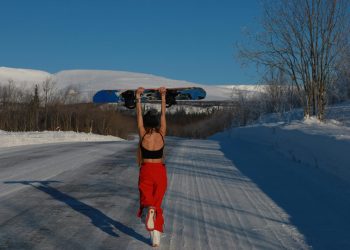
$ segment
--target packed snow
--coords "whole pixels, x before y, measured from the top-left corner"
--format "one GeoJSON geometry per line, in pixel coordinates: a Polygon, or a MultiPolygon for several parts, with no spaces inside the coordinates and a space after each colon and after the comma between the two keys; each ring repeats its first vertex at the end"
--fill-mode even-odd
{"type": "Polygon", "coordinates": [[[161,86],[165,86],[169,88],[180,87],[195,86],[204,88],[207,92],[207,96],[205,100],[215,101],[228,100],[237,94],[237,90],[253,95],[262,92],[261,86],[251,85],[209,85],[195,83],[182,80],[174,80],[159,76],[148,74],[121,71],[105,70],[66,70],[51,74],[47,72],[27,69],[20,69],[0,67],[0,84],[7,84],[10,80],[21,87],[25,86],[32,89],[36,84],[40,84],[46,79],[50,79],[55,82],[58,89],[70,89],[72,92],[80,94],[80,98],[84,101],[90,101],[94,93],[99,90],[106,89],[135,89],[141,86],[148,88],[157,88],[161,86]],[[234,86],[235,92],[231,89],[234,86]]]}
{"type": "Polygon", "coordinates": [[[78,132],[68,131],[53,131],[31,132],[8,132],[0,130],[0,148],[20,146],[24,145],[43,144],[51,143],[72,142],[81,142],[114,141],[119,141],[124,140],[118,137],[110,136],[106,136],[89,133],[78,132]]]}

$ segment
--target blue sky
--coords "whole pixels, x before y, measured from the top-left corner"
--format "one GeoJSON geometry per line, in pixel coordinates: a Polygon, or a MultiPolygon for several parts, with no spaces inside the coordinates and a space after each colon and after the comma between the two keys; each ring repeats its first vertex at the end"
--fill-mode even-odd
{"type": "Polygon", "coordinates": [[[196,1],[190,0],[101,0],[97,1],[85,0],[2,0],[0,11],[0,66],[27,68],[44,70],[53,73],[67,69],[96,69],[119,70],[146,73],[163,76],[174,79],[210,84],[237,83],[255,83],[259,78],[253,67],[249,68],[242,68],[236,58],[235,43],[244,41],[242,30],[246,28],[251,30],[258,29],[260,8],[258,0],[237,1],[233,0],[200,0],[196,1]]]}

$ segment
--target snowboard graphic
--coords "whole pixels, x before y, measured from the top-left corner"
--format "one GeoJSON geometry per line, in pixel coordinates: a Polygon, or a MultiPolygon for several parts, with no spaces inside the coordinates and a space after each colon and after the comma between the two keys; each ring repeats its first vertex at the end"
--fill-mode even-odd
{"type": "MultiPolygon", "coordinates": [[[[93,103],[123,103],[128,108],[132,109],[136,107],[135,93],[136,91],[134,88],[129,90],[101,90],[97,92],[93,97],[93,103]]],[[[177,103],[178,100],[197,100],[204,99],[206,95],[205,89],[198,87],[185,87],[181,88],[168,88],[166,94],[166,98],[167,108],[177,103]]],[[[158,89],[145,89],[141,98],[142,102],[160,101],[161,97],[158,89]]]]}

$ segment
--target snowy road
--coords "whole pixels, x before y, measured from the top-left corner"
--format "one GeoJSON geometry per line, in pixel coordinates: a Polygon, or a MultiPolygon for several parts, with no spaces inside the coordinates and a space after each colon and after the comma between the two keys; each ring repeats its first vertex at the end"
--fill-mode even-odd
{"type": "MultiPolygon", "coordinates": [[[[137,187],[138,169],[135,163],[135,142],[96,142],[17,147],[0,151],[0,249],[152,249],[148,245],[148,236],[143,227],[135,216],[138,206],[138,192],[137,187]]],[[[222,151],[218,141],[168,139],[166,148],[168,176],[168,189],[163,206],[165,214],[165,232],[160,249],[307,249],[304,238],[290,222],[288,214],[284,211],[250,179],[242,173],[222,151]]]]}

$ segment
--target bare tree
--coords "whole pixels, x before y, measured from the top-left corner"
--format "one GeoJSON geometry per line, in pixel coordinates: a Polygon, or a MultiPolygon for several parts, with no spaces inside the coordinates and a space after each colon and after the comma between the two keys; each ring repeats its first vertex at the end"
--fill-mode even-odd
{"type": "Polygon", "coordinates": [[[296,89],[292,85],[288,84],[288,82],[284,72],[278,69],[271,68],[266,74],[263,78],[264,87],[264,91],[262,91],[262,99],[265,104],[265,108],[268,113],[283,113],[291,110],[296,107],[301,107],[298,103],[298,98],[296,95],[296,89]]]}
{"type": "Polygon", "coordinates": [[[235,113],[235,125],[239,126],[243,126],[247,125],[250,120],[252,120],[252,113],[256,111],[260,112],[260,110],[256,109],[256,105],[253,104],[256,100],[256,99],[252,97],[248,97],[248,91],[234,86],[233,88],[232,86],[231,97],[232,101],[236,103],[236,109],[232,111],[235,113]]]}
{"type": "Polygon", "coordinates": [[[328,85],[333,84],[336,78],[335,70],[340,56],[349,45],[348,41],[349,23],[348,10],[349,12],[349,0],[263,0],[263,6],[264,12],[262,25],[264,31],[255,37],[257,44],[255,48],[241,48],[240,55],[245,59],[251,60],[255,62],[260,66],[268,68],[276,68],[284,72],[290,82],[295,85],[299,93],[300,100],[304,108],[304,116],[316,115],[321,121],[324,116],[324,111],[326,103],[326,93],[328,85]]]}
{"type": "Polygon", "coordinates": [[[81,91],[80,91],[78,86],[72,85],[70,85],[65,88],[61,90],[60,96],[63,98],[62,101],[65,104],[72,104],[79,103],[80,99],[81,101],[81,97],[80,95],[81,91]]]}
{"type": "Polygon", "coordinates": [[[339,62],[337,69],[338,75],[336,92],[338,92],[337,98],[341,100],[338,101],[344,101],[342,100],[350,99],[350,47],[347,52],[343,54],[341,59],[339,62]]]}
{"type": "Polygon", "coordinates": [[[43,99],[42,97],[45,112],[44,125],[45,129],[49,128],[48,127],[48,104],[53,102],[54,100],[54,94],[55,90],[56,82],[53,81],[52,78],[46,78],[42,83],[43,99]]]}
{"type": "Polygon", "coordinates": [[[38,85],[35,85],[33,98],[32,99],[29,105],[30,109],[29,115],[31,116],[30,121],[31,126],[31,130],[39,130],[39,116],[40,100],[38,92],[38,85]]]}
{"type": "Polygon", "coordinates": [[[12,103],[16,102],[16,95],[17,97],[16,91],[17,93],[16,87],[14,81],[10,79],[7,84],[8,85],[2,85],[1,88],[1,97],[0,95],[1,101],[3,106],[6,106],[12,103]]]}
{"type": "Polygon", "coordinates": [[[264,90],[265,96],[266,110],[269,112],[277,113],[278,112],[284,112],[286,107],[285,102],[287,101],[285,97],[286,97],[286,81],[283,72],[279,70],[275,70],[271,69],[264,77],[263,80],[265,84],[265,92],[264,90]]]}

